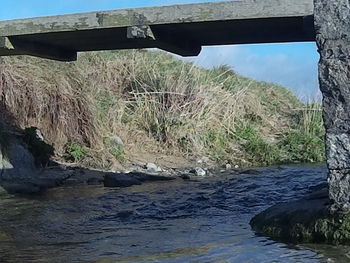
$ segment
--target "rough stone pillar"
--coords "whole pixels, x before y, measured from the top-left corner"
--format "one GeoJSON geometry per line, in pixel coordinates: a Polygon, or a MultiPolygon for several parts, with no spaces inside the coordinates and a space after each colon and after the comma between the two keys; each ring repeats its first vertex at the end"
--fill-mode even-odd
{"type": "Polygon", "coordinates": [[[350,0],[314,0],[315,6],[315,23],[317,44],[321,58],[319,64],[319,74],[320,88],[323,95],[323,114],[326,130],[326,146],[327,162],[329,170],[329,191],[330,197],[333,202],[332,211],[343,212],[350,212],[350,0]]]}

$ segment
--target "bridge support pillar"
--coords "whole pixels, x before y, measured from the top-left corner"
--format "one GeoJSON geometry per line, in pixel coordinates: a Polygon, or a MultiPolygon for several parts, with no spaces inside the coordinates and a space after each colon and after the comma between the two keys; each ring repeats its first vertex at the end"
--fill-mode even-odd
{"type": "Polygon", "coordinates": [[[314,0],[315,4],[315,18],[316,38],[319,51],[321,57],[319,64],[319,76],[320,88],[323,95],[323,115],[326,131],[326,146],[327,162],[329,170],[329,195],[332,202],[331,210],[335,212],[350,212],[350,4],[349,0],[314,0]]]}

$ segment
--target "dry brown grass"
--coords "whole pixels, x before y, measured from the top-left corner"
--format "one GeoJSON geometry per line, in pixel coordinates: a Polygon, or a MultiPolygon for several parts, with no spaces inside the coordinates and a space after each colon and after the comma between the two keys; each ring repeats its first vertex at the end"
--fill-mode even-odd
{"type": "Polygon", "coordinates": [[[62,63],[26,57],[6,58],[4,63],[0,65],[0,102],[15,118],[20,127],[37,126],[54,146],[58,156],[63,156],[68,145],[73,142],[89,147],[89,152],[81,161],[88,165],[106,167],[116,165],[121,156],[112,155],[106,139],[117,135],[125,142],[124,151],[127,159],[139,152],[183,155],[193,157],[207,155],[217,160],[241,163],[250,163],[252,153],[247,152],[244,145],[247,138],[244,131],[253,128],[265,143],[276,143],[289,128],[293,109],[302,105],[289,91],[281,87],[240,77],[226,67],[222,67],[214,70],[206,70],[185,62],[178,61],[171,56],[160,52],[129,51],[127,52],[112,52],[90,53],[81,55],[77,63],[62,63]]]}
{"type": "Polygon", "coordinates": [[[0,89],[1,103],[5,109],[13,114],[17,123],[21,127],[36,126],[42,130],[49,141],[54,144],[58,152],[63,151],[64,146],[70,141],[80,141],[90,146],[96,142],[96,126],[95,119],[89,105],[91,103],[85,93],[81,80],[73,65],[49,62],[36,59],[21,57],[22,58],[9,59],[5,60],[5,64],[0,65],[0,89]],[[64,69],[65,75],[60,71],[64,69]]]}

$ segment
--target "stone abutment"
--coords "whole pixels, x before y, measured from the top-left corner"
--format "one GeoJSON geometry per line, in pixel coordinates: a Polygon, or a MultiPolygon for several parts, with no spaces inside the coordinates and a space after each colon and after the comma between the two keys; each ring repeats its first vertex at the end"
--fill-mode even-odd
{"type": "Polygon", "coordinates": [[[329,193],[332,204],[331,210],[339,212],[350,212],[350,0],[314,0],[315,13],[314,11],[315,19],[316,39],[320,55],[319,70],[319,76],[320,88],[323,95],[323,115],[326,131],[326,146],[327,162],[329,170],[329,193]]]}

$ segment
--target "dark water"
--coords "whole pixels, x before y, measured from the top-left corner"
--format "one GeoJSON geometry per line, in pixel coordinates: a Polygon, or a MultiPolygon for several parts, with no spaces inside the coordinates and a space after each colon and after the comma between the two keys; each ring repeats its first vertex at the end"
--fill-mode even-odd
{"type": "Polygon", "coordinates": [[[121,262],[162,262],[166,263],[181,262],[203,263],[208,262],[222,263],[233,262],[350,262],[349,247],[315,246],[296,246],[274,242],[264,237],[255,236],[248,223],[252,216],[264,209],[278,202],[296,199],[309,192],[311,187],[327,180],[325,166],[295,166],[267,168],[251,171],[246,174],[230,174],[197,182],[187,182],[180,180],[173,182],[152,183],[124,189],[107,189],[97,186],[87,186],[54,189],[41,196],[33,198],[16,197],[5,195],[0,198],[0,262],[94,262],[98,263],[121,262]]]}

